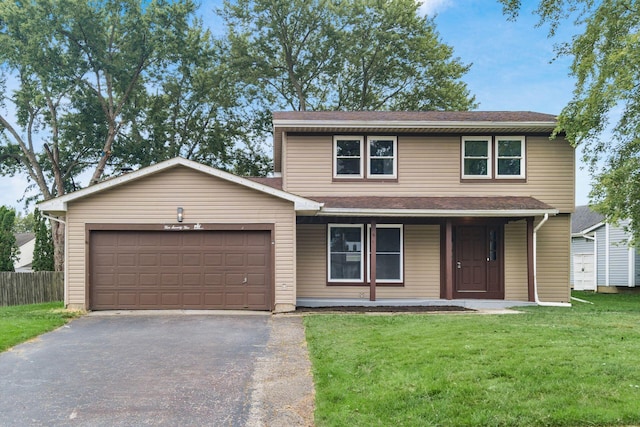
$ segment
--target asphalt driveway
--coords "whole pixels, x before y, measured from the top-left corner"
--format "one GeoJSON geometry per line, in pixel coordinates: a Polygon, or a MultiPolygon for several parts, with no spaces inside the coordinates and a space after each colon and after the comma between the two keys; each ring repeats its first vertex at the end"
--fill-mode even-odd
{"type": "Polygon", "coordinates": [[[268,314],[245,315],[163,314],[146,315],[85,316],[37,339],[0,354],[0,426],[128,426],[158,425],[175,426],[259,426],[281,421],[291,425],[309,425],[313,406],[313,389],[300,318],[272,316],[268,314]],[[287,407],[299,407],[303,397],[304,413],[287,411],[287,407]],[[285,353],[294,355],[285,366],[281,356],[285,353]],[[278,396],[277,388],[291,389],[278,396]]]}

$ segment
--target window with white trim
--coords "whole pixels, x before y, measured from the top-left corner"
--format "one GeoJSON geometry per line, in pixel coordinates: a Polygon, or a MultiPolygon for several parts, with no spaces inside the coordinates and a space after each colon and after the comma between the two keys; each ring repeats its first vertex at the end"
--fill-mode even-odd
{"type": "Polygon", "coordinates": [[[525,136],[462,136],[461,175],[462,179],[526,179],[525,170],[526,162],[525,136]]]}
{"type": "MultiPolygon", "coordinates": [[[[364,284],[364,278],[365,264],[367,272],[367,281],[370,280],[370,266],[363,250],[366,243],[366,255],[371,256],[371,226],[366,227],[367,232],[366,240],[364,235],[365,228],[363,224],[328,224],[328,282],[364,284]]],[[[383,283],[403,283],[403,225],[380,224],[376,228],[376,282],[383,283]]]]}
{"type": "Polygon", "coordinates": [[[328,281],[351,282],[363,282],[363,225],[338,225],[330,224],[328,228],[328,281]]]}
{"type": "Polygon", "coordinates": [[[357,136],[334,136],[334,177],[345,178],[363,178],[363,144],[364,138],[357,136]]]}
{"type": "Polygon", "coordinates": [[[491,178],[491,137],[463,137],[462,146],[463,155],[462,162],[462,178],[491,178]]]}
{"type": "Polygon", "coordinates": [[[496,137],[496,178],[525,178],[525,167],[524,158],[525,148],[524,137],[501,137],[496,137]]]}
{"type": "Polygon", "coordinates": [[[368,146],[368,177],[373,178],[396,178],[397,162],[397,137],[381,136],[367,136],[368,146]]]}
{"type": "MultiPolygon", "coordinates": [[[[403,279],[403,229],[402,225],[380,224],[376,226],[376,282],[401,283],[403,279]]],[[[368,254],[371,255],[371,239],[369,238],[368,245],[368,254]]],[[[371,227],[368,226],[369,236],[371,236],[371,227]]],[[[368,274],[368,280],[370,280],[370,268],[368,274]]]]}

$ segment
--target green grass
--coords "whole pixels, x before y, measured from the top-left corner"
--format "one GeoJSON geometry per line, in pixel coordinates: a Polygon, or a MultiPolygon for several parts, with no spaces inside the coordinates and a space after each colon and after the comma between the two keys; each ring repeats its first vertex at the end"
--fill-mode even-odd
{"type": "Polygon", "coordinates": [[[78,316],[79,312],[65,310],[62,302],[54,302],[52,303],[47,303],[28,305],[0,307],[0,352],[4,351],[18,344],[63,325],[73,318],[78,316]]]}
{"type": "Polygon", "coordinates": [[[640,295],[604,295],[576,293],[577,297],[593,301],[594,305],[577,303],[571,308],[533,307],[518,315],[419,314],[415,315],[310,315],[304,318],[316,389],[316,422],[318,426],[577,426],[640,425],[640,295]]]}

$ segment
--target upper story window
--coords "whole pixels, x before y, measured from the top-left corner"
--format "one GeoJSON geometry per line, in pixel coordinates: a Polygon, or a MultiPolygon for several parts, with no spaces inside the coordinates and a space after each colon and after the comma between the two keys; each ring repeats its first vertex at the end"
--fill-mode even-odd
{"type": "Polygon", "coordinates": [[[463,172],[462,174],[463,178],[491,178],[491,154],[492,150],[490,137],[463,137],[462,149],[463,153],[463,172]]]}
{"type": "Polygon", "coordinates": [[[372,136],[367,138],[368,142],[368,176],[374,178],[396,178],[397,158],[396,154],[397,148],[397,137],[384,137],[372,136]]]}
{"type": "Polygon", "coordinates": [[[336,136],[334,139],[334,176],[344,178],[363,178],[363,138],[351,136],[336,136]]]}
{"type": "Polygon", "coordinates": [[[524,137],[496,137],[496,178],[525,178],[524,147],[524,137]]]}
{"type": "Polygon", "coordinates": [[[334,136],[334,178],[344,178],[395,179],[397,175],[397,136],[368,136],[364,144],[365,138],[361,136],[334,136]]]}
{"type": "Polygon", "coordinates": [[[521,136],[479,136],[477,137],[462,137],[462,179],[525,179],[525,137],[521,136]]]}

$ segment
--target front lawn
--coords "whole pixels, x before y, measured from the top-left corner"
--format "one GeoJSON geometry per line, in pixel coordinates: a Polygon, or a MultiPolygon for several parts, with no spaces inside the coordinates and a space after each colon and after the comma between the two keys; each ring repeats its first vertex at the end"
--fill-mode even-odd
{"type": "Polygon", "coordinates": [[[0,352],[4,351],[13,346],[63,325],[73,318],[78,316],[79,312],[65,310],[62,302],[53,302],[51,303],[46,303],[16,306],[0,307],[0,352]]]}
{"type": "Polygon", "coordinates": [[[571,308],[528,308],[523,314],[499,315],[458,314],[376,315],[309,315],[305,317],[306,334],[312,361],[316,393],[316,422],[318,426],[453,426],[457,425],[512,426],[607,426],[640,424],[640,295],[600,295],[576,293],[579,298],[594,301],[593,305],[577,303],[571,308]]]}

